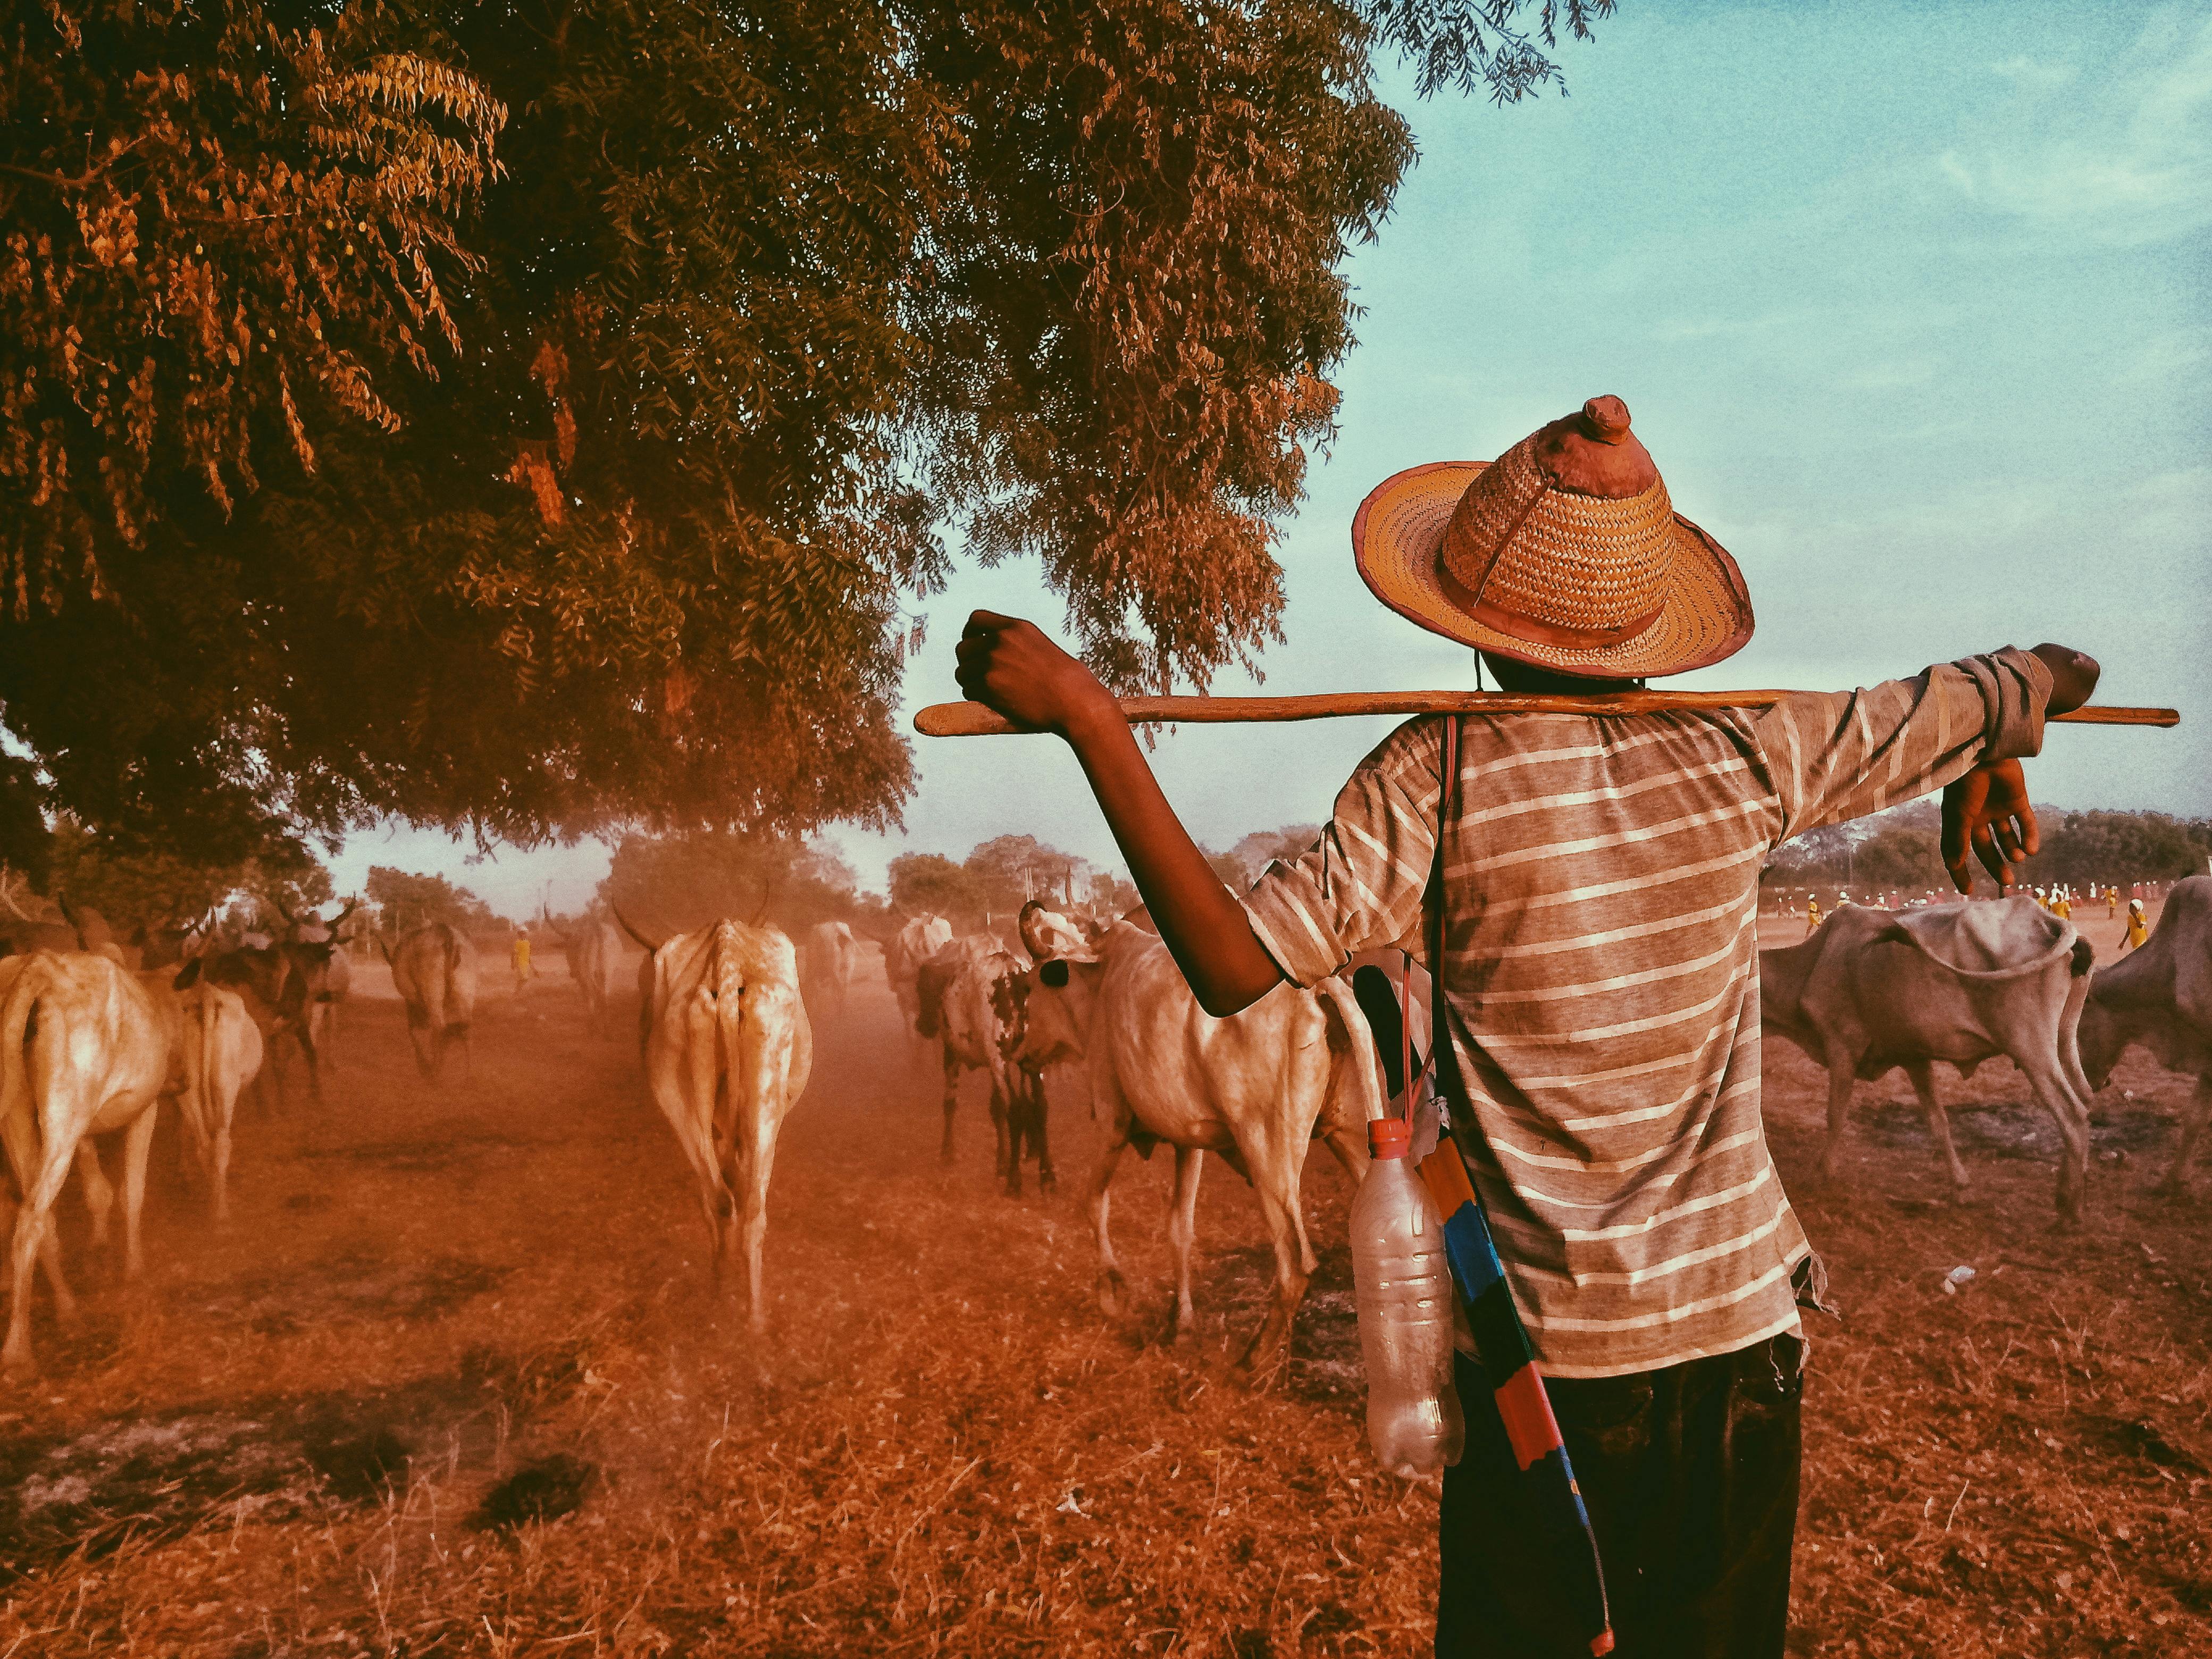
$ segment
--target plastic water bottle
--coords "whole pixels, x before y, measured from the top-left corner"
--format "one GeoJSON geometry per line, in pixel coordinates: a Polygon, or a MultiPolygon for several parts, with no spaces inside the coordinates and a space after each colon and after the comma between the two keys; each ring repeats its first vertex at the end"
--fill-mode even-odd
{"type": "Polygon", "coordinates": [[[1371,1448],[1382,1468],[1406,1479],[1433,1474],[1459,1461],[1464,1441],[1464,1421],[1453,1383],[1453,1294],[1441,1224],[1430,1194],[1410,1160],[1410,1130],[1404,1120],[1388,1116],[1368,1122],[1371,1164],[1352,1201],[1350,1220],[1358,1321],[1368,1387],[1368,1424],[1371,1448]]]}

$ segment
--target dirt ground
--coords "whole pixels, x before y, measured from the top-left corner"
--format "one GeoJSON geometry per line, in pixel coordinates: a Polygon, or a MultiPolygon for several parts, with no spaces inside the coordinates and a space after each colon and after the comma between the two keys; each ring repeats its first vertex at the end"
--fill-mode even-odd
{"type": "MultiPolygon", "coordinates": [[[[1217,1163],[1200,1200],[1202,1340],[1163,1347],[1167,1271],[1159,1224],[1169,1161],[1123,1161],[1115,1234],[1144,1311],[1118,1322],[1098,1311],[1078,1193],[1098,1143],[1069,1079],[1052,1083],[1059,1192],[1010,1200],[990,1179],[988,1120],[971,1081],[954,1169],[939,1170],[934,1069],[906,1043],[872,955],[847,1013],[821,1024],[815,1082],[784,1134],[769,1242],[774,1317],[763,1343],[709,1286],[696,1204],[671,1135],[642,1093],[631,1035],[588,1032],[560,970],[482,1012],[472,1080],[419,1083],[386,986],[349,1004],[325,1104],[241,1122],[231,1228],[213,1234],[161,1137],[149,1210],[149,1279],[129,1288],[85,1248],[74,1194],[65,1235],[88,1317],[66,1335],[40,1310],[40,1378],[0,1395],[0,1659],[33,1655],[1169,1654],[1243,1659],[1426,1651],[1435,1589],[1433,1496],[1377,1474],[1365,1449],[1343,1229],[1346,1184],[1326,1157],[1310,1163],[1308,1200],[1324,1260],[1286,1372],[1261,1391],[1234,1380],[1228,1358],[1259,1316],[1267,1263],[1255,1205],[1217,1163]]],[[[2212,1644],[2212,1170],[2194,1200],[2155,1199],[2189,1085],[2132,1054],[2102,1100],[2086,1231],[2051,1231],[2055,1138],[2004,1061],[1944,1087],[1974,1187],[1956,1206],[1900,1077],[1860,1089],[1844,1178],[1814,1188],[1822,1079],[1793,1048],[1769,1047],[1765,1102],[1776,1154],[1845,1311],[1814,1322],[1792,1651],[1814,1655],[2185,1653],[2212,1644]]]]}

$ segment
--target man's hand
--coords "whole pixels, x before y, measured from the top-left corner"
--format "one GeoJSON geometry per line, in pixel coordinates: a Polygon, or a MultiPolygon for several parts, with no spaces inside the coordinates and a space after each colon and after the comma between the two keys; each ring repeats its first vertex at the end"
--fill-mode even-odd
{"type": "Polygon", "coordinates": [[[1971,895],[1972,880],[1970,849],[1996,881],[2001,895],[2009,890],[2015,877],[2011,866],[2038,851],[2039,830],[2018,759],[2004,759],[1977,768],[1945,788],[1942,810],[1942,853],[1957,890],[1971,895]]]}
{"type": "Polygon", "coordinates": [[[2100,675],[2100,665],[2090,656],[2056,644],[2047,642],[2033,648],[2033,653],[2040,659],[2053,674],[2053,687],[2045,713],[2051,715],[2069,713],[2086,704],[2094,690],[2100,675]]]}
{"type": "Polygon", "coordinates": [[[1112,699],[1088,670],[1030,622],[979,610],[972,613],[957,646],[956,679],[963,693],[1021,725],[1066,736],[1086,718],[1109,712],[1120,718],[1112,699]]]}
{"type": "Polygon", "coordinates": [[[1082,765],[1155,925],[1206,1011],[1219,1018],[1243,1010],[1282,981],[1282,973],[1253,932],[1249,918],[1189,836],[1164,796],[1116,703],[1087,670],[1028,622],[981,611],[973,612],[957,649],[958,684],[965,694],[1022,725],[1065,737],[1082,765]]]}

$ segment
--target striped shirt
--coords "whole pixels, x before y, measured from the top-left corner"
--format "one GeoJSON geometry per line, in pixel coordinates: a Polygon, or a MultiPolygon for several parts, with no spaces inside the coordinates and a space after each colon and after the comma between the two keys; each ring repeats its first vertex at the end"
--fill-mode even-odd
{"type": "MultiPolygon", "coordinates": [[[[1784,838],[1923,795],[1985,760],[2038,751],[2050,672],[2029,653],[2009,649],[1856,692],[1794,695],[1768,710],[1595,717],[1566,714],[1463,718],[1456,809],[1445,830],[1443,982],[1449,1032],[1475,1120],[1462,1138],[1523,1318],[1547,1375],[1589,1378],[1641,1371],[1736,1350],[1798,1325],[1791,1274],[1810,1249],[1775,1175],[1759,1116],[1757,884],[1765,854],[1784,838]]],[[[1288,977],[1304,987],[1340,969],[1352,952],[1396,944],[1423,951],[1422,899],[1435,862],[1443,723],[1432,716],[1402,725],[1353,773],[1314,848],[1265,872],[1243,901],[1257,936],[1288,977]]]]}

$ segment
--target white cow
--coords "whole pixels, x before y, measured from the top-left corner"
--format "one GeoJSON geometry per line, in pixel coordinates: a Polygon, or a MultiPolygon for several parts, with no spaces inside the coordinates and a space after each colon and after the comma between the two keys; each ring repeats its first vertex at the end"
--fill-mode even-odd
{"type": "Polygon", "coordinates": [[[731,1260],[742,1242],[751,1327],[757,1334],[766,1324],[763,1255],[768,1193],[779,1127],[803,1092],[811,1069],[811,1033],[800,991],[794,949],[781,931],[726,920],[656,943],[623,920],[622,924],[650,952],[645,1059],[648,1085],[694,1171],[708,1224],[716,1278],[726,1286],[731,1260]]]}
{"type": "MultiPolygon", "coordinates": [[[[73,1319],[76,1307],[62,1273],[52,1231],[52,1208],[71,1165],[89,1136],[127,1131],[125,1165],[125,1273],[134,1278],[143,1270],[140,1219],[157,1101],[171,1077],[173,1012],[149,994],[131,974],[102,954],[40,952],[0,960],[0,1128],[20,1197],[11,1247],[12,1303],[0,1369],[17,1376],[34,1369],[28,1326],[33,1265],[42,1259],[59,1316],[73,1319]]],[[[87,1165],[88,1195],[105,1188],[94,1159],[87,1165]]]]}
{"type": "Polygon", "coordinates": [[[2176,884],[2165,901],[2158,926],[2143,945],[2096,972],[2079,1024],[2079,1043],[2084,1073],[2093,1088],[2102,1089],[2125,1048],[2142,1042],[2166,1068],[2197,1077],[2190,1115],[2175,1161],[2160,1189],[2169,1193],[2185,1190],[2189,1165],[2212,1111],[2212,876],[2197,876],[2176,884]]]}
{"type": "Polygon", "coordinates": [[[392,969],[395,988],[406,1006],[410,1036],[421,1073],[434,1081],[441,1072],[448,1044],[457,1040],[462,1047],[466,1076],[473,1073],[471,1029],[477,989],[477,963],[473,945],[453,927],[440,921],[413,930],[394,948],[380,935],[378,944],[392,969]]]}
{"type": "Polygon", "coordinates": [[[1052,958],[1035,969],[1020,1057],[1033,1070],[1079,1057],[1086,1060],[1094,1118],[1108,1125],[1105,1148],[1085,1194],[1100,1252],[1102,1303],[1118,1312],[1126,1288],[1113,1253],[1109,1226],[1109,1186],[1123,1147],[1133,1146],[1146,1157],[1161,1142],[1175,1147],[1176,1172],[1169,1231],[1176,1276],[1170,1331],[1179,1336],[1191,1332],[1190,1257],[1202,1155],[1215,1151],[1255,1186],[1274,1253],[1277,1285],[1273,1305],[1238,1363],[1247,1368],[1272,1357],[1285,1342],[1316,1264],[1303,1218],[1299,1185],[1310,1143],[1324,1139],[1356,1182],[1366,1170],[1365,1121],[1383,1113],[1370,1030],[1348,987],[1332,980],[1313,992],[1282,984],[1242,1012],[1218,1020],[1201,1010],[1162,940],[1125,921],[1110,930],[1095,954],[1052,958]]]}
{"type": "Polygon", "coordinates": [[[585,1004],[587,1024],[604,1033],[613,1032],[615,1001],[620,982],[623,948],[619,933],[611,921],[594,912],[573,929],[563,929],[546,914],[544,921],[560,940],[572,981],[575,983],[585,1004]]]}
{"type": "Polygon", "coordinates": [[[858,957],[858,947],[849,925],[842,921],[824,921],[806,931],[801,954],[804,995],[811,1017],[827,1021],[842,1012],[858,957]]]}
{"type": "Polygon", "coordinates": [[[989,1107],[996,1138],[995,1172],[1006,1181],[1009,1195],[1021,1194],[1021,1165],[1026,1155],[1035,1157],[1042,1188],[1057,1187],[1047,1135],[1046,1098],[1041,1077],[1019,1060],[1031,963],[1014,955],[989,935],[972,935],[953,942],[922,965],[917,978],[917,1031],[941,1041],[944,1078],[942,1162],[951,1162],[958,1081],[969,1069],[985,1072],[990,1085],[989,1107]]]}
{"type": "Polygon", "coordinates": [[[915,1030],[920,1006],[916,988],[921,966],[952,941],[952,930],[948,921],[923,912],[909,919],[892,937],[885,947],[885,972],[908,1030],[915,1030]]]}
{"type": "Polygon", "coordinates": [[[181,1018],[181,1085],[177,1094],[179,1114],[209,1192],[212,1219],[218,1227],[228,1222],[228,1176],[232,1152],[232,1131],[238,1097],[260,1070],[264,1053],[259,1028],[239,994],[204,981],[178,993],[181,1018]]]}
{"type": "Polygon", "coordinates": [[[1905,1070],[1959,1189],[1967,1182],[1933,1081],[1932,1062],[1948,1060],[1966,1078],[1985,1059],[2004,1054],[2019,1066],[2034,1098],[2057,1121],[2063,1142],[2057,1201],[2063,1222],[2080,1220],[2088,1152],[2088,1090],[2075,1047],[2075,1030],[2088,988],[2094,951],[2069,923],[2022,896],[2003,901],[1951,902],[1899,915],[1853,905],[1842,906],[1802,945],[1761,951],[1761,1030],[1789,1038],[1830,1073],[1828,1136],[1820,1170],[1822,1180],[1833,1176],[1856,1079],[1876,1079],[1895,1066],[1905,1070]]]}

